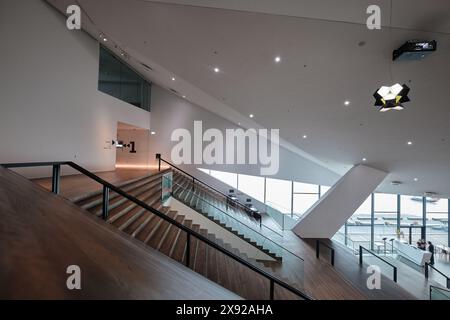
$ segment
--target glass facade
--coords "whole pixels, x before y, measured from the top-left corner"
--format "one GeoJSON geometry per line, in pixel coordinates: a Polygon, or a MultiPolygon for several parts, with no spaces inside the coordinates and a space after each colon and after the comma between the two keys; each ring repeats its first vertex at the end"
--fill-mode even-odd
{"type": "Polygon", "coordinates": [[[151,85],[137,73],[104,47],[100,46],[99,69],[98,90],[130,104],[150,112],[151,85]]]}
{"type": "MultiPolygon", "coordinates": [[[[357,252],[359,245],[381,252],[385,250],[389,251],[391,244],[389,240],[398,237],[409,242],[414,245],[419,239],[424,238],[436,245],[449,246],[448,222],[449,218],[449,200],[380,193],[374,193],[369,196],[335,235],[334,239],[345,244],[357,252]]],[[[328,191],[331,187],[292,181],[253,176],[203,169],[198,169],[204,172],[264,203],[285,214],[301,216],[323,195],[328,191]]]]}

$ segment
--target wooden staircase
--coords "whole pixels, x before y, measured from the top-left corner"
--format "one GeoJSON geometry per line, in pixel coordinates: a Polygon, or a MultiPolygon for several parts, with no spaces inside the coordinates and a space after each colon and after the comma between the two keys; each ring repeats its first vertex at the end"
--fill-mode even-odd
{"type": "MultiPolygon", "coordinates": [[[[116,193],[111,191],[109,201],[109,214],[107,222],[134,238],[159,251],[177,261],[184,264],[186,263],[187,234],[173,225],[116,193]]],[[[189,267],[200,274],[247,299],[269,299],[269,281],[265,278],[231,258],[191,236],[190,248],[189,267]]],[[[250,262],[270,274],[271,270],[259,262],[249,257],[222,240],[185,217],[184,215],[165,206],[161,203],[161,195],[162,175],[168,171],[163,171],[154,175],[136,179],[131,182],[122,184],[120,188],[126,192],[172,218],[191,229],[200,233],[229,251],[250,262]]],[[[75,204],[97,216],[101,216],[102,208],[102,194],[99,190],[73,200],[75,204]]],[[[297,296],[275,284],[275,299],[297,299],[297,296]]]]}
{"type": "Polygon", "coordinates": [[[174,171],[173,176],[173,197],[229,231],[276,260],[281,261],[282,259],[281,255],[274,252],[277,249],[275,243],[266,240],[265,236],[260,234],[261,230],[259,221],[239,206],[227,205],[227,199],[210,189],[205,188],[200,184],[193,185],[190,178],[180,173],[174,171]]]}

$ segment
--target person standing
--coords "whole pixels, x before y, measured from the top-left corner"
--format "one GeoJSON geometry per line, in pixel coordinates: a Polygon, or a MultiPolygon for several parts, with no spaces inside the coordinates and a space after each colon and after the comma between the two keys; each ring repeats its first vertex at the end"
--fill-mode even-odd
{"type": "Polygon", "coordinates": [[[431,241],[428,241],[428,250],[431,254],[430,263],[430,265],[434,265],[434,246],[431,241]]]}

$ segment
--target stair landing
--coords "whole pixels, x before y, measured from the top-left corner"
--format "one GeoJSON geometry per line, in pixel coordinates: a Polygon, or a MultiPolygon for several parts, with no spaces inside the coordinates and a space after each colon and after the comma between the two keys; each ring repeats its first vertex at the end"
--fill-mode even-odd
{"type": "MultiPolygon", "coordinates": [[[[90,193],[101,190],[102,186],[88,177],[82,174],[75,174],[73,175],[69,175],[61,176],[60,187],[60,195],[73,201],[90,193]]],[[[113,171],[95,172],[95,174],[106,181],[118,186],[121,184],[125,183],[158,173],[158,169],[120,169],[118,168],[113,171]]],[[[32,181],[40,185],[50,191],[52,182],[50,178],[42,178],[40,179],[33,179],[32,181]]]]}

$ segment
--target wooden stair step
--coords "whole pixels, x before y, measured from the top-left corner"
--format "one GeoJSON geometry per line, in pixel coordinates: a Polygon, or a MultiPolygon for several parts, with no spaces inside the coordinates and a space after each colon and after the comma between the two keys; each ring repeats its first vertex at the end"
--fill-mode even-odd
{"type": "MultiPolygon", "coordinates": [[[[134,237],[145,225],[148,220],[155,215],[151,212],[143,208],[137,212],[136,213],[136,217],[134,216],[125,222],[118,228],[128,233],[134,237]],[[141,213],[142,209],[145,210],[141,213]]],[[[156,196],[149,200],[148,205],[164,213],[166,212],[164,208],[157,204],[161,202],[159,197],[156,196]]]]}
{"type": "MultiPolygon", "coordinates": [[[[159,184],[150,185],[149,183],[149,185],[145,185],[138,188],[129,193],[129,196],[130,195],[138,199],[142,199],[145,195],[147,193],[151,190],[151,188],[155,187],[159,184]]],[[[110,212],[112,212],[117,208],[123,208],[124,204],[126,207],[126,202],[130,202],[131,201],[122,196],[120,196],[115,198],[111,201],[109,203],[110,212]]],[[[101,214],[102,206],[102,204],[93,207],[88,210],[89,211],[97,215],[101,214]]],[[[113,213],[110,214],[113,215],[113,213]]]]}
{"type": "MultiPolygon", "coordinates": [[[[186,232],[180,229],[178,229],[174,242],[169,253],[169,256],[177,261],[181,262],[182,263],[183,262],[185,258],[186,243],[187,235],[186,237],[186,232]]],[[[187,219],[189,220],[184,220],[183,223],[188,228],[192,229],[192,220],[187,219]]]]}
{"type": "MultiPolygon", "coordinates": [[[[154,248],[158,248],[157,247],[161,238],[170,224],[170,223],[159,217],[156,217],[156,220],[154,226],[150,232],[147,235],[143,241],[147,244],[154,248]]],[[[172,218],[176,216],[177,212],[175,211],[170,210],[166,215],[172,218]]]]}
{"type": "MultiPolygon", "coordinates": [[[[206,266],[207,262],[206,261],[207,257],[206,254],[206,250],[207,244],[202,241],[198,240],[197,242],[197,246],[195,263],[193,267],[193,270],[200,274],[205,275],[206,275],[206,271],[207,267],[206,266]]],[[[204,236],[207,237],[208,231],[205,229],[199,229],[199,233],[204,236]]]]}
{"type": "MultiPolygon", "coordinates": [[[[121,218],[125,215],[130,211],[137,207],[141,207],[133,201],[123,198],[126,200],[122,203],[109,211],[109,222],[113,222],[121,218]]],[[[160,186],[156,186],[151,189],[145,191],[141,194],[134,197],[142,201],[147,204],[149,201],[153,201],[155,198],[155,196],[160,196],[160,192],[161,188],[160,186]]]]}
{"type": "MultiPolygon", "coordinates": [[[[206,262],[207,260],[206,266],[207,264],[206,276],[211,280],[215,282],[218,282],[218,267],[216,262],[216,258],[217,250],[214,248],[208,245],[206,248],[206,262]]],[[[208,233],[207,235],[208,239],[214,242],[215,242],[215,235],[213,234],[208,233]]]]}
{"type": "MultiPolygon", "coordinates": [[[[126,228],[123,230],[128,233],[129,233],[134,237],[142,241],[144,241],[147,235],[160,218],[154,214],[146,210],[146,213],[140,217],[126,228]]],[[[162,207],[159,211],[164,214],[168,212],[170,209],[166,207],[162,207]]]]}
{"type": "MultiPolygon", "coordinates": [[[[78,200],[74,202],[76,204],[86,210],[91,208],[95,205],[101,204],[102,200],[102,191],[98,191],[92,195],[78,200]]],[[[121,185],[116,186],[120,188],[125,192],[129,192],[142,185],[150,182],[156,179],[154,175],[150,176],[147,176],[135,181],[121,185]]],[[[110,195],[110,201],[120,195],[111,190],[110,195]]]]}

